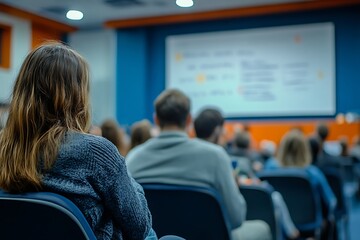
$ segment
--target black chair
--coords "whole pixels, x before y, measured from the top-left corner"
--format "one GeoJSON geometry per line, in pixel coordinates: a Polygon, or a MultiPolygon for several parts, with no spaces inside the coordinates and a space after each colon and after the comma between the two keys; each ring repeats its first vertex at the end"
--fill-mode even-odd
{"type": "Polygon", "coordinates": [[[324,171],[323,172],[331,188],[337,199],[337,203],[336,208],[334,214],[335,214],[335,218],[337,221],[338,233],[342,235],[344,235],[344,237],[340,237],[339,239],[349,239],[349,208],[347,199],[344,192],[344,182],[342,177],[337,168],[325,168],[320,170],[324,171]]]}
{"type": "Polygon", "coordinates": [[[283,239],[282,235],[280,217],[279,213],[276,209],[271,196],[272,192],[274,191],[272,187],[268,185],[267,186],[261,185],[245,185],[240,187],[240,191],[244,197],[246,201],[247,205],[247,209],[246,220],[262,220],[266,222],[269,226],[271,230],[273,240],[279,240],[283,239]]]}
{"type": "Polygon", "coordinates": [[[315,237],[316,239],[320,239],[322,227],[322,209],[320,196],[315,187],[304,170],[298,169],[278,169],[274,170],[264,171],[258,174],[260,179],[267,182],[274,187],[275,190],[281,193],[288,208],[292,219],[294,223],[300,232],[302,237],[315,237]]]}
{"type": "Polygon", "coordinates": [[[97,240],[87,221],[81,212],[71,201],[64,197],[57,194],[45,192],[20,194],[11,194],[0,191],[0,229],[1,239],[7,240],[12,239],[43,240],[65,240],[97,240]]]}
{"type": "Polygon", "coordinates": [[[153,227],[158,236],[173,234],[180,236],[188,240],[197,240],[201,239],[214,240],[226,240],[231,239],[231,227],[221,199],[217,192],[209,188],[184,186],[160,184],[142,184],[144,189],[149,208],[152,214],[153,220],[153,227]]]}

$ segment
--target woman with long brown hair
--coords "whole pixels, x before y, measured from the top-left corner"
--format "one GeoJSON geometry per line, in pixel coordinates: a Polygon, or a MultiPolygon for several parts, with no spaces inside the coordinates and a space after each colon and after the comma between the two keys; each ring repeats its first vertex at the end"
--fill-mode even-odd
{"type": "Polygon", "coordinates": [[[87,134],[90,126],[89,101],[89,76],[87,63],[77,52],[60,43],[51,43],[37,48],[28,55],[22,65],[13,89],[8,118],[5,126],[0,135],[0,189],[12,193],[19,193],[31,191],[46,191],[58,193],[73,201],[84,214],[98,239],[143,239],[152,234],[151,223],[151,217],[142,188],[128,175],[124,158],[120,156],[118,151],[110,142],[103,138],[87,134]]]}

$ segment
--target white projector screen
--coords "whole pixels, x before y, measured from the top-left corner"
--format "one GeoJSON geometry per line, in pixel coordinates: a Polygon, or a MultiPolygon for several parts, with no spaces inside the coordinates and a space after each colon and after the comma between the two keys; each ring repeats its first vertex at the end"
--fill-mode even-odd
{"type": "Polygon", "coordinates": [[[169,36],[166,40],[166,88],[176,88],[181,90],[189,96],[192,102],[192,113],[195,114],[204,107],[213,107],[220,108],[226,117],[312,116],[331,115],[335,114],[336,109],[335,86],[335,56],[334,27],[332,23],[312,24],[218,32],[169,36]]]}

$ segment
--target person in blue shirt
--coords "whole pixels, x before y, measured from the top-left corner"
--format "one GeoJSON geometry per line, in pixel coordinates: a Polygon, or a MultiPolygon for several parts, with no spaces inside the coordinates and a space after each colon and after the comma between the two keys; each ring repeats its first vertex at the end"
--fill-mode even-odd
{"type": "Polygon", "coordinates": [[[324,175],[319,168],[311,164],[312,159],[310,149],[309,143],[301,131],[297,129],[293,129],[285,135],[282,139],[278,150],[277,159],[279,163],[279,167],[290,168],[300,168],[304,169],[309,176],[310,179],[319,191],[321,200],[324,205],[324,219],[330,222],[334,220],[333,215],[337,202],[337,200],[324,175]]]}

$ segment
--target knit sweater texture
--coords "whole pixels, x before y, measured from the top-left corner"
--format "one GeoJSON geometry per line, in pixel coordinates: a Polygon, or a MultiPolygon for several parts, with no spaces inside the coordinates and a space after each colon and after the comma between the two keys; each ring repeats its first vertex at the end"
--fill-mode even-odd
{"type": "Polygon", "coordinates": [[[76,204],[84,215],[99,240],[114,239],[122,239],[141,240],[145,239],[151,229],[151,215],[149,211],[142,187],[138,184],[128,174],[124,159],[119,153],[115,146],[107,140],[101,137],[79,133],[71,132],[66,134],[63,142],[60,147],[57,159],[51,169],[43,173],[42,183],[45,191],[57,193],[66,197],[76,204]]]}

